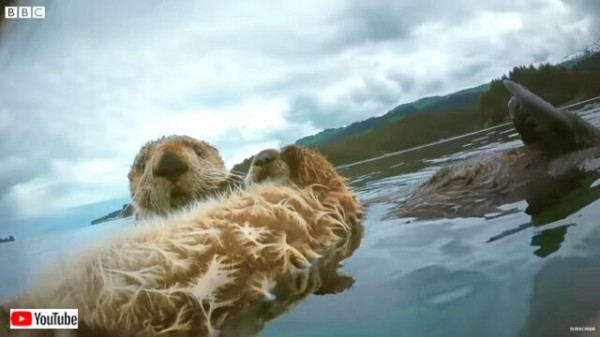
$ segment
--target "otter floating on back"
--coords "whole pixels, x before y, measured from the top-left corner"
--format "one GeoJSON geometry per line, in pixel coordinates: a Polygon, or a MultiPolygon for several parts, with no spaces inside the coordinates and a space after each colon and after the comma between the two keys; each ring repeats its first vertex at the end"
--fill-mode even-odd
{"type": "Polygon", "coordinates": [[[350,285],[347,277],[340,277],[336,271],[341,261],[349,256],[358,248],[363,233],[361,205],[331,164],[317,152],[289,145],[281,150],[266,150],[257,155],[246,180],[246,188],[203,202],[131,229],[116,240],[105,242],[82,252],[62,265],[56,265],[31,288],[0,308],[0,335],[47,336],[53,331],[35,330],[7,330],[9,308],[79,308],[79,330],[63,331],[60,336],[104,337],[113,336],[242,337],[255,336],[265,324],[314,292],[343,290],[350,285]]]}
{"type": "Polygon", "coordinates": [[[488,213],[498,211],[497,206],[521,200],[527,200],[533,207],[537,200],[552,192],[553,187],[569,181],[576,181],[587,172],[600,169],[600,130],[573,113],[557,109],[519,84],[506,79],[503,84],[513,95],[508,104],[509,113],[513,124],[525,146],[485,156],[480,156],[450,165],[441,169],[409,195],[401,204],[390,212],[393,216],[427,218],[483,216],[488,213]]]}

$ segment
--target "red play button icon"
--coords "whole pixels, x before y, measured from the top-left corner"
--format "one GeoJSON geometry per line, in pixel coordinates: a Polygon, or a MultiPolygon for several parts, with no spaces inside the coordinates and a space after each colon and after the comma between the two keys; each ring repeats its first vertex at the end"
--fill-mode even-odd
{"type": "Polygon", "coordinates": [[[11,325],[16,326],[28,326],[32,325],[33,319],[32,313],[29,311],[12,311],[10,317],[11,325]]]}

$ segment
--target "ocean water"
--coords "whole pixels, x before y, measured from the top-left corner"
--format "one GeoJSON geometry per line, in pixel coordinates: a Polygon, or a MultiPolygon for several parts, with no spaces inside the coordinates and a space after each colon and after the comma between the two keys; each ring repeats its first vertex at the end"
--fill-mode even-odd
{"type": "MultiPolygon", "coordinates": [[[[367,204],[366,213],[366,233],[361,246],[352,257],[345,261],[343,271],[357,280],[352,288],[337,295],[313,296],[267,325],[261,337],[317,337],[346,336],[351,337],[440,336],[490,336],[495,337],[524,336],[590,336],[595,334],[579,334],[571,331],[571,327],[591,327],[600,315],[600,180],[592,176],[567,193],[548,211],[533,218],[524,212],[528,204],[524,201],[502,206],[513,211],[498,216],[482,218],[444,219],[429,221],[393,218],[384,220],[384,215],[394,204],[394,196],[400,195],[413,188],[443,165],[487,152],[521,146],[517,136],[509,124],[386,157],[339,169],[364,201],[374,198],[385,201],[367,204]]],[[[132,226],[129,219],[94,226],[84,225],[54,233],[50,231],[12,243],[0,244],[1,298],[21,289],[34,270],[63,253],[85,246],[100,238],[118,234],[120,230],[132,226]]],[[[579,112],[596,125],[600,125],[600,107],[579,112]]]]}

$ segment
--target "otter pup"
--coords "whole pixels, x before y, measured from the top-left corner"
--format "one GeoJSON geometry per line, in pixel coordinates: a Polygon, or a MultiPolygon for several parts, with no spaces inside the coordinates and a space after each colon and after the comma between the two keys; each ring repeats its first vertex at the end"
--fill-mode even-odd
{"type": "Polygon", "coordinates": [[[257,155],[246,187],[203,203],[196,203],[163,217],[156,217],[145,226],[130,228],[119,238],[78,253],[63,265],[56,265],[27,292],[17,296],[0,310],[0,333],[27,334],[31,336],[50,335],[48,330],[1,330],[8,325],[8,308],[79,308],[79,329],[67,332],[79,336],[154,336],[235,337],[254,336],[260,332],[266,322],[284,313],[288,308],[328,283],[327,277],[336,273],[325,271],[326,267],[337,268],[339,262],[351,255],[358,245],[362,231],[362,207],[331,164],[317,152],[295,146],[288,146],[279,151],[273,150],[257,155]],[[286,169],[272,171],[274,177],[256,173],[270,164],[286,169]]]}
{"type": "Polygon", "coordinates": [[[484,216],[486,213],[499,211],[496,206],[521,200],[527,200],[530,206],[530,211],[552,192],[560,193],[583,177],[584,173],[600,168],[600,131],[592,125],[575,114],[557,109],[519,84],[505,79],[504,84],[513,96],[508,103],[509,115],[525,146],[519,148],[478,157],[450,165],[441,169],[409,195],[405,200],[391,211],[388,215],[423,218],[484,216]]]}
{"type": "Polygon", "coordinates": [[[228,171],[217,149],[208,143],[188,136],[172,135],[148,142],[140,150],[136,156],[128,175],[130,192],[136,215],[142,218],[155,215],[164,215],[171,211],[179,209],[195,201],[202,200],[220,193],[226,192],[233,186],[241,185],[241,179],[228,171]]]}
{"type": "Polygon", "coordinates": [[[308,151],[291,144],[280,151],[273,149],[264,150],[253,157],[249,170],[244,180],[246,187],[256,183],[272,183],[295,186],[305,186],[323,180],[327,183],[317,183],[316,187],[322,188],[328,186],[323,192],[329,195],[323,198],[323,203],[329,204],[333,207],[340,207],[335,205],[340,204],[342,209],[353,210],[346,214],[347,220],[351,225],[351,239],[345,243],[347,247],[341,256],[331,255],[328,260],[322,260],[320,266],[321,284],[314,294],[319,295],[339,293],[352,286],[354,282],[353,277],[338,274],[339,263],[344,257],[350,255],[359,247],[363,234],[363,227],[360,223],[364,213],[356,196],[347,189],[346,180],[335,171],[326,160],[319,155],[309,163],[298,162],[307,160],[307,156],[301,152],[308,151]],[[339,191],[333,192],[330,186],[337,186],[339,191]],[[329,172],[330,176],[323,175],[324,172],[329,172]],[[306,170],[301,173],[297,170],[306,170]],[[329,167],[326,171],[323,167],[329,167]]]}

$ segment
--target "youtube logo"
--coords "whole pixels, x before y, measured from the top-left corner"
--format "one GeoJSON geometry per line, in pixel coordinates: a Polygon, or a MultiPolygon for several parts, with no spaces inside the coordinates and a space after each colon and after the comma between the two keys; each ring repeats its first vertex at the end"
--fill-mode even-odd
{"type": "Polygon", "coordinates": [[[33,322],[33,316],[32,312],[28,311],[11,311],[10,318],[10,322],[12,326],[18,326],[20,327],[31,326],[33,322]]]}
{"type": "Polygon", "coordinates": [[[10,309],[10,329],[78,329],[78,309],[10,309]]]}

